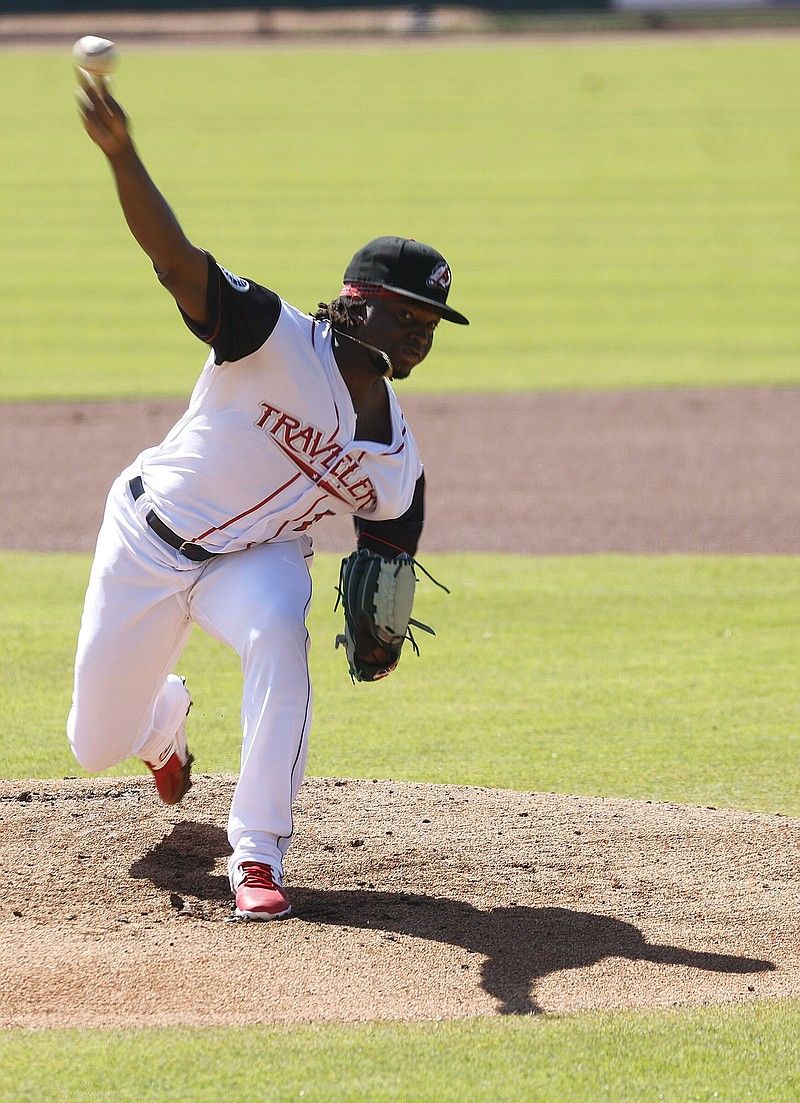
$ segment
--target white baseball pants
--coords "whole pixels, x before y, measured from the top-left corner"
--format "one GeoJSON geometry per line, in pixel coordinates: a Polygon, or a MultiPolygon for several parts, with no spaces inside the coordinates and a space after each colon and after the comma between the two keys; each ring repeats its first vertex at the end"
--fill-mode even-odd
{"type": "Polygon", "coordinates": [[[268,863],[279,873],[293,832],[292,803],[303,780],[311,715],[311,690],[308,667],[309,638],[304,620],[311,600],[310,562],[313,555],[309,537],[221,555],[202,563],[192,563],[160,540],[147,526],[144,515],[152,508],[146,492],[135,502],[127,485],[136,470],[127,470],[114,482],[107,503],[88,586],[77,649],[73,702],[67,727],[69,741],[80,764],[89,771],[102,771],[135,755],[146,759],[178,730],[172,693],[166,691],[168,677],[186,645],[193,622],[240,654],[243,673],[241,767],[228,822],[232,869],[244,859],[268,863]]]}

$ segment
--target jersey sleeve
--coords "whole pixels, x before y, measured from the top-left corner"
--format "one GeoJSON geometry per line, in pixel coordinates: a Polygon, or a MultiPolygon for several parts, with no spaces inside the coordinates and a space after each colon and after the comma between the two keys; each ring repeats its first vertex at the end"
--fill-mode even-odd
{"type": "Polygon", "coordinates": [[[186,326],[193,334],[213,348],[217,364],[239,360],[254,352],[264,344],[277,324],[281,310],[281,299],[276,293],[250,280],[235,275],[217,263],[211,254],[207,254],[208,263],[207,311],[210,322],[204,327],[199,325],[178,306],[186,326]]]}
{"type": "Polygon", "coordinates": [[[423,471],[417,480],[411,504],[407,511],[399,518],[375,521],[356,516],[354,519],[358,548],[365,548],[387,557],[402,551],[415,555],[424,524],[425,475],[423,471]]]}

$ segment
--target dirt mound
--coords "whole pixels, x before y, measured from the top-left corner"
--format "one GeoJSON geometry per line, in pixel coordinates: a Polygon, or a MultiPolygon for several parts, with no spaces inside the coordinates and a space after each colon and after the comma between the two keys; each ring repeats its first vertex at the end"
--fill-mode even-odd
{"type": "Polygon", "coordinates": [[[159,806],[147,778],[0,783],[0,1026],[73,1026],[425,1019],[626,1007],[661,1007],[800,995],[800,897],[797,886],[800,821],[780,817],[682,806],[407,783],[309,779],[300,795],[288,875],[295,916],[287,921],[263,924],[233,921],[225,868],[228,847],[223,828],[235,779],[202,776],[178,810],[159,806]]]}

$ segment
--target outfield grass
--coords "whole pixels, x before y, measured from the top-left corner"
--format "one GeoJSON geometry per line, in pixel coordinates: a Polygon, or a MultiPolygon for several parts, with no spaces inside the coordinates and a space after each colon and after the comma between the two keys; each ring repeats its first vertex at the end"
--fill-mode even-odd
{"type": "MultiPolygon", "coordinates": [[[[436,641],[423,637],[420,660],[408,650],[398,674],[378,686],[351,686],[342,653],[332,649],[341,614],[331,613],[338,558],[321,555],[315,567],[315,600],[310,621],[317,710],[308,770],[323,775],[391,778],[699,803],[800,814],[799,691],[796,671],[800,585],[793,557],[556,557],[430,556],[430,568],[453,587],[452,597],[422,583],[415,612],[440,630],[436,641]]],[[[85,556],[0,555],[0,623],[7,659],[0,688],[4,724],[3,775],[11,777],[51,777],[79,773],[62,734],[71,690],[71,664],[89,558],[85,556]]],[[[179,667],[189,678],[195,701],[190,727],[191,743],[202,773],[238,769],[240,673],[235,655],[197,631],[179,667]]],[[[130,761],[115,772],[130,773],[138,767],[130,761]]]]}
{"type": "Polygon", "coordinates": [[[785,1003],[676,1013],[613,1013],[550,1019],[479,1019],[466,1022],[313,1027],[138,1031],[50,1031],[46,1036],[21,1031],[0,1033],[0,1075],[9,1087],[0,1088],[1,1101],[141,1103],[152,1100],[216,1103],[221,1099],[256,1099],[268,1103],[302,1099],[306,1103],[462,1103],[463,1099],[547,1103],[748,1103],[795,1103],[800,1092],[797,1056],[800,1004],[785,1003]]]}
{"type": "MultiPolygon", "coordinates": [[[[453,303],[474,319],[471,331],[443,327],[434,361],[408,385],[421,390],[782,383],[800,382],[800,319],[795,307],[800,289],[800,192],[795,135],[800,103],[800,43],[792,40],[589,43],[493,47],[129,53],[118,76],[117,91],[132,115],[144,157],[193,238],[231,268],[262,280],[307,309],[337,291],[343,266],[357,245],[378,233],[395,232],[433,241],[447,253],[454,270],[453,303]]],[[[13,350],[0,367],[0,398],[187,394],[203,357],[124,228],[104,159],[83,134],[72,106],[68,42],[62,54],[5,54],[0,72],[0,117],[5,187],[0,204],[0,322],[13,350]]]]}

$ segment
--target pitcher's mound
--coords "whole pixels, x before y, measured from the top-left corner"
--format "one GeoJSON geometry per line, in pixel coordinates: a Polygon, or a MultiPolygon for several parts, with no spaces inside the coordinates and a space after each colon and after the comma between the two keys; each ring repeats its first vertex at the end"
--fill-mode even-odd
{"type": "Polygon", "coordinates": [[[297,803],[296,836],[286,868],[294,918],[274,923],[234,922],[225,869],[228,845],[223,831],[235,779],[202,776],[179,808],[169,810],[157,803],[150,778],[0,784],[0,1026],[115,1026],[441,1018],[628,1007],[661,1007],[800,995],[800,820],[683,806],[381,781],[308,780],[297,803]]]}

